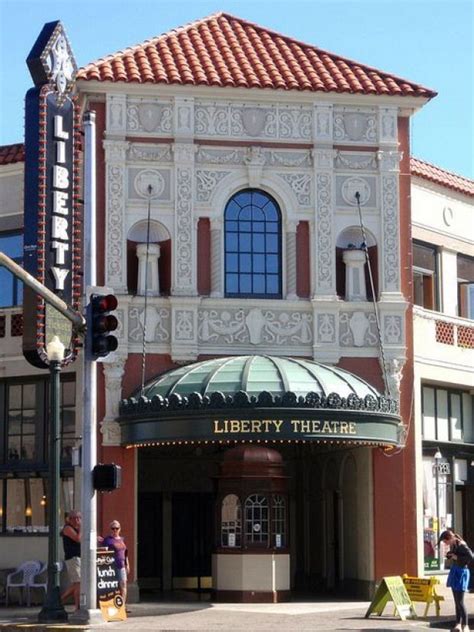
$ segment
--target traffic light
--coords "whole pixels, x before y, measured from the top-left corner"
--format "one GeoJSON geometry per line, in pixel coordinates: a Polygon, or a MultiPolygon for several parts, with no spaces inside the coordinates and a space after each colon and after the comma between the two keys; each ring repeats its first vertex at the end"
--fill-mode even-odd
{"type": "Polygon", "coordinates": [[[99,491],[112,491],[121,487],[122,475],[122,471],[121,466],[114,464],[97,464],[93,469],[93,488],[99,491]]]}
{"type": "Polygon", "coordinates": [[[110,313],[117,308],[118,302],[116,297],[112,294],[96,294],[91,294],[88,310],[88,348],[90,360],[94,360],[106,356],[117,349],[118,345],[118,339],[109,333],[117,329],[118,323],[116,316],[110,313]]]}

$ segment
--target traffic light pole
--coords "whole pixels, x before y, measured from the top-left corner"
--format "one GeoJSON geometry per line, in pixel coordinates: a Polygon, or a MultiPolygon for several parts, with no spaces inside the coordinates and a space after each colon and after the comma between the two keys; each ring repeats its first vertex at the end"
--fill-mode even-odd
{"type": "MultiPolygon", "coordinates": [[[[97,461],[97,373],[96,362],[92,361],[86,347],[83,359],[83,420],[82,443],[82,489],[81,570],[80,611],[69,620],[77,620],[86,623],[99,623],[104,621],[101,612],[97,609],[96,582],[97,517],[96,494],[93,485],[92,471],[97,461]]],[[[84,265],[85,305],[88,305],[90,288],[96,285],[96,155],[95,145],[96,141],[95,112],[86,112],[84,116],[84,265]]],[[[86,345],[90,344],[90,334],[86,339],[86,345]]]]}

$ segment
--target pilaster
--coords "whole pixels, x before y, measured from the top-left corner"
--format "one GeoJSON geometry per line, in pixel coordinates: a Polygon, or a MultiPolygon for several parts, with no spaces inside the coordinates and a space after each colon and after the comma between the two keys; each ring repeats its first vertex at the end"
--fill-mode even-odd
{"type": "Polygon", "coordinates": [[[173,272],[172,295],[177,296],[197,296],[197,243],[193,220],[195,192],[194,162],[196,146],[188,142],[176,142],[173,146],[175,169],[175,231],[173,241],[173,272]]]}
{"type": "Polygon", "coordinates": [[[117,293],[127,293],[126,240],[126,236],[124,232],[125,222],[125,202],[127,194],[126,175],[126,152],[130,143],[119,140],[105,140],[103,144],[105,152],[106,170],[106,250],[105,281],[106,285],[113,287],[117,293]]]}
{"type": "Polygon", "coordinates": [[[223,296],[223,286],[222,263],[223,254],[222,250],[223,232],[223,222],[221,218],[212,218],[210,223],[211,233],[211,297],[215,298],[219,298],[223,296]]]}
{"type": "Polygon", "coordinates": [[[100,424],[100,431],[102,435],[102,446],[120,446],[121,442],[121,434],[120,425],[117,420],[119,413],[119,404],[121,399],[122,389],[122,380],[126,358],[115,358],[113,362],[104,362],[103,366],[105,381],[105,399],[106,409],[104,418],[100,424]]]}
{"type": "Polygon", "coordinates": [[[297,253],[296,250],[296,231],[298,222],[294,221],[288,221],[286,224],[286,296],[287,300],[297,300],[297,285],[296,262],[297,253]]]}

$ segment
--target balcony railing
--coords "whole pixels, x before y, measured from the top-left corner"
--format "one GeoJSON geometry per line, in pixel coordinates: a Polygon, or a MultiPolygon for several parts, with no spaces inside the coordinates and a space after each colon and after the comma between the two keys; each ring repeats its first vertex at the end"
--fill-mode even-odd
{"type": "Polygon", "coordinates": [[[474,349],[474,321],[467,319],[449,316],[418,307],[414,307],[414,315],[434,322],[434,333],[436,342],[450,346],[468,349],[474,349]]]}

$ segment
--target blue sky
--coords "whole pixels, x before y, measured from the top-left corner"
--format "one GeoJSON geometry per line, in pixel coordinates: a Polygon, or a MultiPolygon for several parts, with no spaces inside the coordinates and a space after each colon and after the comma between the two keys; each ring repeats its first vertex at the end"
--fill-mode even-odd
{"type": "Polygon", "coordinates": [[[425,106],[412,120],[412,154],[447,169],[472,178],[474,174],[473,96],[474,92],[473,18],[474,4],[471,0],[381,0],[370,2],[355,0],[242,0],[173,0],[61,0],[0,0],[0,145],[23,141],[23,99],[31,81],[25,60],[44,23],[58,19],[64,23],[79,66],[188,22],[222,10],[280,32],[294,38],[406,78],[438,91],[438,97],[425,106]]]}

